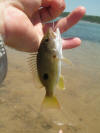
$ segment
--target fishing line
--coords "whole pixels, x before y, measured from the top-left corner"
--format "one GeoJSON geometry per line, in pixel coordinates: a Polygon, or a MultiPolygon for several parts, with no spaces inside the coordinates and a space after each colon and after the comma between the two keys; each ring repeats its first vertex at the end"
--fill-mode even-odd
{"type": "Polygon", "coordinates": [[[55,29],[55,22],[53,20],[52,25],[53,23],[52,28],[54,32],[55,29]]]}

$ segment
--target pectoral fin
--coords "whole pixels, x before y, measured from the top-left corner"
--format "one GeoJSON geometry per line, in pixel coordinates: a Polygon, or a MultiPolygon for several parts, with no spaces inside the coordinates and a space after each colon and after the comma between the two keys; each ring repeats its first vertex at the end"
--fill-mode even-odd
{"type": "Polygon", "coordinates": [[[58,88],[62,90],[66,89],[65,88],[64,83],[64,78],[61,74],[59,80],[58,84],[58,88]]]}
{"type": "Polygon", "coordinates": [[[72,65],[72,62],[68,59],[64,57],[60,58],[63,59],[61,60],[70,65],[72,65]]]}

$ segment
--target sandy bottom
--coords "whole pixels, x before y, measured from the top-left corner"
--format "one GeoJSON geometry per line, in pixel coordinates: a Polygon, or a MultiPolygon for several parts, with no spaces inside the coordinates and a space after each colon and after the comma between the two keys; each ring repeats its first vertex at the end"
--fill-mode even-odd
{"type": "Polygon", "coordinates": [[[51,111],[41,110],[41,105],[43,98],[45,94],[45,89],[39,89],[35,88],[29,66],[26,58],[30,56],[26,53],[20,52],[7,48],[8,60],[8,65],[9,65],[7,77],[3,83],[0,87],[0,133],[54,133],[58,133],[60,130],[60,133],[100,133],[100,44],[96,44],[89,42],[85,41],[81,47],[72,50],[64,51],[64,55],[72,61],[74,65],[69,66],[63,63],[62,68],[62,72],[64,76],[66,90],[62,91],[62,90],[55,89],[55,93],[63,110],[59,111],[53,110],[51,111]]]}

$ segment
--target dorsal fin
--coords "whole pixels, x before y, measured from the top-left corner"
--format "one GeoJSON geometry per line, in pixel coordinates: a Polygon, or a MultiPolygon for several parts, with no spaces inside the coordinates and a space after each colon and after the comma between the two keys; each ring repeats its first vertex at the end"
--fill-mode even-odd
{"type": "Polygon", "coordinates": [[[30,55],[28,58],[28,62],[31,69],[32,74],[33,78],[33,81],[36,88],[43,88],[43,84],[41,82],[39,78],[37,66],[37,56],[38,52],[35,52],[31,54],[30,55]]]}

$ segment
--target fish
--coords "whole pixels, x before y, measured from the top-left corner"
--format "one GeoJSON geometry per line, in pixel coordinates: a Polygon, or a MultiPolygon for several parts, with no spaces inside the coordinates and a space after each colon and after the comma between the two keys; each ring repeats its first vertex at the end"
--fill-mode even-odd
{"type": "Polygon", "coordinates": [[[60,108],[60,105],[54,93],[55,88],[59,88],[63,90],[65,89],[64,83],[64,79],[62,75],[61,74],[61,61],[63,60],[69,63],[70,61],[64,58],[62,52],[62,40],[59,28],[57,28],[55,32],[54,32],[52,28],[49,28],[47,32],[44,36],[41,42],[37,52],[32,54],[31,59],[30,57],[30,62],[33,73],[34,79],[38,81],[36,82],[39,83],[42,89],[42,87],[44,87],[46,92],[45,97],[42,103],[42,107],[45,108],[60,108]]]}

